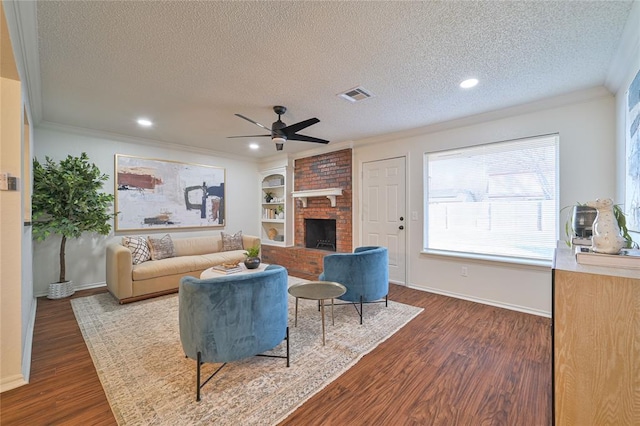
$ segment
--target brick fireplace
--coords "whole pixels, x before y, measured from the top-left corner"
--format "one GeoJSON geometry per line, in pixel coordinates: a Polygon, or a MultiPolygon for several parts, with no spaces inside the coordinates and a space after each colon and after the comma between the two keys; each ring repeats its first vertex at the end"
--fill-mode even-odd
{"type": "Polygon", "coordinates": [[[262,258],[264,262],[278,264],[287,268],[290,274],[315,280],[322,271],[322,260],[325,255],[333,252],[333,248],[328,249],[327,245],[335,244],[335,252],[352,252],[352,149],[346,149],[325,154],[295,160],[294,173],[294,191],[320,190],[330,188],[342,188],[342,195],[336,196],[336,206],[332,208],[330,200],[326,197],[308,197],[306,208],[300,199],[295,200],[294,219],[294,247],[279,247],[262,245],[262,258]],[[307,248],[305,219],[335,221],[335,242],[326,242],[324,237],[314,248],[307,248]]]}

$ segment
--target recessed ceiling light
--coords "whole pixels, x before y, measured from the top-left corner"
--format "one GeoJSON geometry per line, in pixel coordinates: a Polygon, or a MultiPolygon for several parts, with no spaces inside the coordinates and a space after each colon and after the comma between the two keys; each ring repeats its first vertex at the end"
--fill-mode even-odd
{"type": "Polygon", "coordinates": [[[145,127],[149,127],[153,125],[153,123],[151,120],[144,118],[139,118],[137,121],[137,123],[141,126],[145,127]]]}
{"type": "Polygon", "coordinates": [[[460,85],[461,88],[471,88],[477,85],[478,84],[478,80],[474,78],[470,78],[472,79],[468,79],[461,82],[460,85]]]}
{"type": "Polygon", "coordinates": [[[249,146],[250,149],[255,150],[259,149],[259,145],[256,143],[251,143],[249,146]]]}

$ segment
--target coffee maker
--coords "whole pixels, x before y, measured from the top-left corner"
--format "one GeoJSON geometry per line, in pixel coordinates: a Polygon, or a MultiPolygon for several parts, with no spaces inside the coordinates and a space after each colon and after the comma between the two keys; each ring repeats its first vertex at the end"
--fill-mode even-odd
{"type": "Polygon", "coordinates": [[[573,229],[572,242],[573,245],[591,245],[591,238],[593,234],[593,222],[595,221],[597,214],[597,210],[587,206],[577,205],[573,207],[572,224],[572,231],[573,229]]]}

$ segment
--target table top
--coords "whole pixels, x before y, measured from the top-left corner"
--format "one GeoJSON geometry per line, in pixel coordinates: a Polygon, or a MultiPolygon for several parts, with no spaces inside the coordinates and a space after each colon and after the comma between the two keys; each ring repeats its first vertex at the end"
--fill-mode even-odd
{"type": "Polygon", "coordinates": [[[262,263],[255,269],[247,269],[242,261],[241,263],[240,261],[239,266],[242,270],[238,272],[235,272],[230,274],[210,268],[207,269],[200,274],[200,279],[205,279],[217,277],[221,277],[239,275],[249,274],[263,271],[270,265],[266,263],[262,263]]]}
{"type": "Polygon", "coordinates": [[[342,295],[346,292],[346,287],[339,283],[326,281],[312,281],[292,285],[288,290],[291,295],[297,298],[315,300],[319,300],[336,298],[342,295]]]}

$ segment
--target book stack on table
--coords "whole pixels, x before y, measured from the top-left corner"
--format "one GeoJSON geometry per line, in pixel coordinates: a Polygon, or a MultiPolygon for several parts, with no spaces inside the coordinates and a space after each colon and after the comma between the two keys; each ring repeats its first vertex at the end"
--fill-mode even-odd
{"type": "Polygon", "coordinates": [[[612,267],[619,268],[640,269],[640,249],[624,249],[618,254],[606,254],[593,252],[590,247],[584,246],[576,246],[575,249],[576,259],[577,263],[588,265],[612,267]]]}
{"type": "Polygon", "coordinates": [[[243,271],[244,269],[239,264],[233,265],[228,265],[222,264],[220,265],[214,266],[212,269],[217,272],[225,274],[231,274],[243,271]]]}

